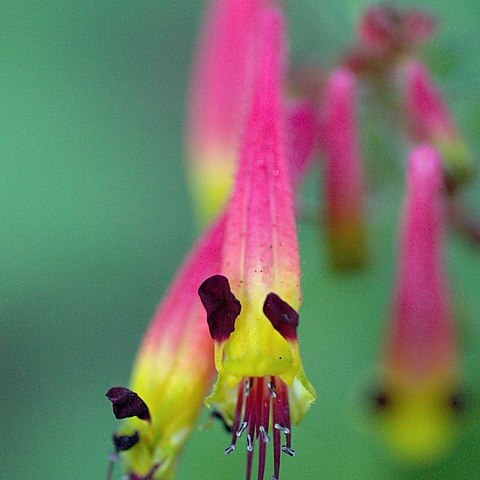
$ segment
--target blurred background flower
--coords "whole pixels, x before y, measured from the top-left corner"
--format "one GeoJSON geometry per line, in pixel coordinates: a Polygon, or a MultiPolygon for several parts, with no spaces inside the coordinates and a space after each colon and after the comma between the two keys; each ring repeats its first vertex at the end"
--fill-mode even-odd
{"type": "MultiPolygon", "coordinates": [[[[185,101],[196,36],[204,3],[178,0],[97,2],[81,0],[36,2],[21,0],[0,5],[2,32],[0,194],[1,244],[0,267],[0,322],[2,425],[0,476],[19,479],[104,478],[111,444],[108,433],[116,427],[103,392],[112,384],[127,385],[130,366],[144,330],[182,258],[194,241],[194,221],[185,179],[184,147],[185,101]]],[[[320,396],[296,440],[297,457],[282,462],[283,478],[343,480],[475,478],[480,467],[478,410],[480,311],[478,291],[479,251],[450,233],[446,254],[454,305],[460,325],[460,345],[470,405],[459,442],[445,458],[434,464],[414,468],[397,463],[381,444],[366,436],[360,421],[366,407],[366,373],[375,362],[386,319],[394,276],[395,240],[403,190],[403,172],[408,152],[392,140],[390,118],[379,117],[375,103],[363,101],[362,140],[370,198],[367,207],[369,250],[373,255],[368,269],[354,274],[335,275],[329,271],[324,231],[305,217],[299,227],[302,262],[302,359],[320,396]]],[[[445,97],[472,152],[479,152],[480,96],[476,80],[480,72],[478,22],[480,7],[476,0],[422,2],[398,2],[426,9],[438,18],[438,35],[422,48],[422,58],[445,97]]],[[[357,0],[346,1],[285,0],[293,64],[308,64],[313,60],[328,70],[355,38],[355,23],[368,2],[357,0]]],[[[222,446],[228,438],[219,424],[194,433],[179,466],[178,478],[231,478],[231,471],[243,472],[243,457],[224,458],[222,446]]],[[[305,187],[302,199],[303,210],[316,206],[319,183],[315,172],[305,187]]],[[[465,200],[479,210],[478,178],[466,187],[465,200]]]]}

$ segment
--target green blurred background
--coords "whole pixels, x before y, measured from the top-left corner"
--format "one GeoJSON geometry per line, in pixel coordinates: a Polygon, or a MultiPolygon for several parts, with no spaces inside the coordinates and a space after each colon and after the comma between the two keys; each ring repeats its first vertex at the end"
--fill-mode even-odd
{"type": "MultiPolygon", "coordinates": [[[[0,479],[105,479],[111,433],[116,425],[104,394],[109,386],[127,384],[130,367],[143,331],[181,259],[194,240],[195,227],[184,177],[183,132],[186,88],[194,43],[203,3],[199,1],[20,0],[1,3],[0,82],[0,319],[1,417],[0,479]]],[[[457,447],[441,462],[420,468],[398,465],[362,425],[363,398],[361,393],[376,359],[387,311],[394,270],[395,231],[402,183],[399,168],[394,181],[386,183],[370,206],[371,267],[359,275],[331,276],[316,225],[306,220],[299,225],[304,272],[301,344],[306,371],[318,390],[318,401],[294,436],[297,458],[285,458],[282,465],[284,479],[368,480],[385,479],[476,479],[480,470],[480,424],[475,394],[479,384],[480,339],[479,251],[452,237],[449,244],[448,263],[457,303],[461,304],[459,324],[465,338],[463,345],[466,384],[473,393],[457,447]]],[[[425,58],[442,85],[473,149],[480,153],[479,33],[480,4],[476,0],[396,2],[425,7],[440,18],[440,35],[424,49],[425,58]]],[[[353,23],[367,1],[287,0],[293,62],[316,59],[328,67],[353,37],[353,23]]],[[[229,440],[216,423],[212,428],[194,433],[179,468],[179,479],[243,478],[244,456],[239,453],[226,458],[222,453],[229,440]]],[[[476,182],[466,192],[470,201],[479,205],[476,182]]],[[[383,178],[377,166],[371,173],[383,178]]]]}

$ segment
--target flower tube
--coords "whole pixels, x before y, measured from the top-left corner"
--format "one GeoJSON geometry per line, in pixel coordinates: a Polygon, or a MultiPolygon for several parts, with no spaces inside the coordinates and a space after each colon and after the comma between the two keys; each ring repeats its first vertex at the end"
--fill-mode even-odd
{"type": "Polygon", "coordinates": [[[432,459],[447,449],[454,436],[454,420],[463,405],[459,390],[459,375],[456,340],[447,283],[443,267],[443,243],[444,225],[442,197],[443,179],[439,155],[431,146],[423,145],[413,149],[409,159],[406,197],[404,206],[397,280],[393,303],[393,311],[384,358],[385,367],[380,390],[372,397],[380,417],[383,433],[388,443],[399,456],[410,461],[423,461],[432,459]]]}
{"type": "Polygon", "coordinates": [[[355,78],[347,68],[335,70],[329,77],[325,91],[322,128],[322,142],[326,156],[324,181],[325,185],[325,221],[332,267],[341,269],[362,266],[366,260],[366,247],[364,217],[364,183],[358,134],[355,78]]]}
{"type": "Polygon", "coordinates": [[[298,311],[301,299],[299,259],[294,214],[294,201],[285,157],[282,118],[283,109],[280,100],[284,50],[282,42],[284,26],[282,14],[276,8],[267,8],[262,16],[260,52],[257,64],[253,99],[247,122],[233,194],[227,210],[221,274],[206,279],[198,291],[207,313],[209,329],[215,344],[215,362],[218,373],[217,381],[207,403],[219,413],[227,424],[232,426],[232,440],[225,453],[234,451],[241,435],[246,438],[247,461],[247,480],[251,478],[253,451],[258,447],[258,480],[264,479],[267,443],[273,443],[274,466],[273,479],[279,479],[281,451],[291,456],[295,454],[291,444],[291,425],[300,421],[315,398],[314,390],[304,375],[297,342],[298,311]]]}
{"type": "Polygon", "coordinates": [[[187,129],[188,135],[187,141],[190,179],[199,215],[204,223],[217,213],[228,198],[234,177],[236,157],[245,115],[244,108],[251,94],[251,81],[259,13],[266,0],[211,0],[207,10],[201,34],[192,78],[187,129]]]}
{"type": "Polygon", "coordinates": [[[214,379],[213,344],[207,328],[205,312],[197,295],[198,287],[205,277],[217,272],[220,267],[224,228],[224,217],[221,217],[200,240],[186,260],[158,309],[143,339],[132,373],[130,388],[113,387],[107,394],[113,405],[116,418],[126,418],[114,436],[114,444],[130,480],[148,479],[156,480],[173,478],[177,458],[197,419],[205,397],[214,379]]]}

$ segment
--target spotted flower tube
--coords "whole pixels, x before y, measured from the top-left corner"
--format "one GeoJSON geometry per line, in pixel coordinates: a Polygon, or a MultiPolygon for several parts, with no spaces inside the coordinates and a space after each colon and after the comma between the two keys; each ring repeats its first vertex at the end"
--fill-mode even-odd
{"type": "Polygon", "coordinates": [[[281,98],[280,94],[284,59],[284,20],[280,11],[274,7],[265,9],[261,19],[260,47],[256,68],[253,99],[249,112],[232,196],[228,205],[220,274],[207,278],[199,288],[199,294],[206,311],[209,329],[215,345],[215,363],[218,373],[217,381],[207,402],[232,428],[232,440],[225,453],[235,451],[239,437],[245,436],[247,455],[247,480],[251,477],[254,450],[258,450],[258,480],[264,479],[267,444],[273,443],[273,479],[279,479],[281,452],[294,456],[291,440],[291,425],[300,421],[314,400],[315,394],[303,371],[297,338],[298,314],[301,299],[299,257],[294,215],[294,202],[285,156],[281,98]]]}
{"type": "Polygon", "coordinates": [[[423,144],[414,149],[409,157],[407,187],[401,230],[400,252],[396,285],[393,302],[391,319],[384,356],[384,366],[380,389],[373,397],[386,440],[399,457],[408,461],[428,461],[444,452],[451,443],[454,436],[455,419],[463,406],[459,388],[459,365],[455,329],[443,261],[443,246],[444,224],[442,189],[444,185],[440,157],[433,147],[423,144]]]}
{"type": "Polygon", "coordinates": [[[197,419],[205,397],[214,379],[213,345],[205,320],[205,312],[197,295],[198,286],[207,276],[217,272],[220,266],[225,219],[223,215],[200,239],[186,260],[154,316],[142,342],[132,373],[130,388],[114,387],[107,392],[107,396],[112,401],[115,417],[125,419],[113,437],[114,443],[124,469],[130,480],[160,480],[173,478],[177,459],[197,419]]]}

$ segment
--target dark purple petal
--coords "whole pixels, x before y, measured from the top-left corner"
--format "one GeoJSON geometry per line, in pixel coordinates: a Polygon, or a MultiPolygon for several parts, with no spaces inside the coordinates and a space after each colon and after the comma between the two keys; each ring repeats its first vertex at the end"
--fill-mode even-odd
{"type": "Polygon", "coordinates": [[[273,292],[267,295],[263,308],[263,312],[270,321],[275,329],[287,340],[297,340],[297,329],[299,321],[298,313],[286,302],[273,292]]]}
{"type": "Polygon", "coordinates": [[[150,415],[149,410],[146,404],[138,395],[138,394],[124,387],[111,387],[106,395],[112,403],[114,415],[118,419],[128,418],[136,416],[143,420],[150,421],[150,415]]]}
{"type": "Polygon", "coordinates": [[[221,275],[214,275],[203,282],[198,291],[201,300],[207,314],[207,321],[211,337],[214,341],[219,342],[227,340],[235,328],[235,321],[241,311],[241,305],[232,292],[227,278],[221,275]]]}
{"type": "Polygon", "coordinates": [[[136,430],[133,435],[120,435],[114,434],[112,437],[116,452],[128,450],[132,447],[139,442],[139,434],[136,430]]]}

